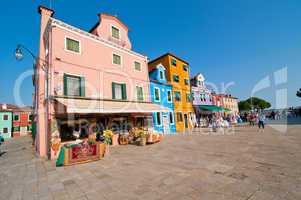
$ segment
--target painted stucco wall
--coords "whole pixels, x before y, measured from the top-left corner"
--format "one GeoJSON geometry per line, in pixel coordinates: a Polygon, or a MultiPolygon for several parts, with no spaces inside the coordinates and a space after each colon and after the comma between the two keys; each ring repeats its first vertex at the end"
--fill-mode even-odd
{"type": "Polygon", "coordinates": [[[147,58],[143,56],[139,56],[116,47],[105,45],[102,43],[72,31],[63,29],[58,26],[52,29],[52,54],[54,75],[53,80],[56,95],[63,95],[63,77],[64,73],[81,76],[85,77],[85,89],[86,97],[95,97],[107,99],[112,99],[112,90],[111,86],[112,82],[123,83],[127,84],[127,99],[132,101],[137,100],[135,89],[137,85],[142,86],[145,98],[145,101],[150,101],[149,96],[149,82],[147,64],[147,58]],[[65,47],[65,40],[66,36],[74,39],[80,41],[81,53],[68,52],[65,47]],[[113,58],[113,53],[120,55],[122,57],[121,66],[113,64],[112,60],[113,58]],[[141,63],[141,71],[134,70],[134,61],[141,63]]]}
{"type": "Polygon", "coordinates": [[[189,65],[181,60],[176,58],[169,54],[167,54],[167,55],[155,60],[154,62],[150,62],[149,65],[149,70],[150,70],[154,69],[157,65],[161,63],[166,68],[166,72],[167,82],[172,85],[173,89],[174,110],[175,114],[176,124],[176,130],[178,131],[182,131],[185,129],[184,122],[184,113],[188,118],[188,128],[192,128],[193,124],[192,120],[189,119],[191,119],[194,112],[192,106],[192,102],[187,102],[186,99],[186,94],[190,94],[191,93],[190,89],[190,85],[185,85],[184,80],[185,79],[186,79],[190,80],[189,75],[189,65]],[[181,93],[181,101],[176,101],[174,97],[174,93],[177,91],[181,93]],[[183,121],[178,121],[177,116],[176,118],[176,113],[182,113],[183,119],[183,121]],[[173,79],[173,75],[178,75],[179,77],[179,83],[175,82],[173,79]],[[171,63],[173,58],[177,60],[177,63],[174,67],[171,63]],[[185,63],[188,67],[188,71],[184,71],[183,66],[185,63]]]}
{"type": "Polygon", "coordinates": [[[210,105],[214,104],[212,102],[212,97],[211,93],[207,90],[205,90],[199,87],[191,87],[191,91],[193,99],[193,105],[210,105]]]}
{"type": "Polygon", "coordinates": [[[156,113],[153,113],[153,119],[154,129],[157,131],[162,133],[164,129],[163,124],[164,122],[162,118],[167,117],[169,124],[169,129],[171,133],[175,133],[176,132],[175,119],[174,110],[173,97],[171,97],[171,101],[168,101],[168,96],[167,92],[170,91],[172,95],[172,86],[170,85],[166,85],[165,70],[164,68],[160,67],[156,69],[151,71],[150,73],[150,77],[151,81],[150,84],[150,88],[151,98],[152,102],[162,106],[170,109],[172,113],[173,119],[173,123],[170,123],[170,117],[168,112],[162,112],[161,117],[162,124],[163,125],[159,126],[157,120],[156,113]],[[155,95],[155,88],[158,88],[160,92],[160,100],[156,102],[155,95]],[[159,73],[161,70],[164,74],[163,79],[160,78],[159,73]]]}
{"type": "Polygon", "coordinates": [[[0,131],[2,135],[4,138],[5,139],[11,138],[12,134],[11,135],[12,123],[12,113],[10,112],[0,112],[0,131]],[[3,129],[6,128],[8,129],[8,133],[3,133],[3,129]],[[6,120],[4,120],[4,116],[7,115],[8,117],[8,119],[6,120]]]}

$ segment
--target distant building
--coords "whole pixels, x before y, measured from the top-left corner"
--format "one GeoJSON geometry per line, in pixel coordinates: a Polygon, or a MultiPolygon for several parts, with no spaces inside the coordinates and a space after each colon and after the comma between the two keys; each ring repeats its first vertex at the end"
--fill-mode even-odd
{"type": "Polygon", "coordinates": [[[233,95],[227,94],[213,94],[213,104],[217,106],[225,108],[227,112],[234,114],[238,114],[239,113],[238,104],[238,98],[231,96],[233,95]]]}
{"type": "Polygon", "coordinates": [[[12,133],[13,137],[16,137],[30,135],[32,132],[32,119],[33,117],[32,112],[32,108],[30,107],[25,107],[23,108],[18,108],[14,109],[13,114],[13,124],[12,133]]]}
{"type": "Polygon", "coordinates": [[[161,64],[159,64],[149,72],[150,82],[150,90],[151,98],[152,102],[160,105],[166,108],[168,108],[171,110],[168,112],[154,112],[153,115],[153,121],[154,129],[159,132],[164,133],[175,133],[176,131],[174,112],[174,106],[172,94],[172,85],[167,83],[166,76],[166,71],[165,67],[161,64]]]}
{"type": "Polygon", "coordinates": [[[21,108],[15,105],[11,104],[0,104],[0,133],[3,134],[4,138],[9,139],[7,138],[22,136],[30,135],[31,134],[32,126],[32,109],[31,107],[27,107],[21,108]]]}
{"type": "Polygon", "coordinates": [[[12,136],[12,111],[8,109],[8,105],[6,104],[0,104],[0,133],[4,138],[5,139],[11,138],[12,136]]]}

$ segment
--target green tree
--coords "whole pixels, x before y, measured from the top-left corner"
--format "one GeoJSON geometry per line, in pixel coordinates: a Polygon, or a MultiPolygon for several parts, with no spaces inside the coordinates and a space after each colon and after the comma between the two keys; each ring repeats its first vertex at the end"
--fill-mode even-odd
{"type": "Polygon", "coordinates": [[[268,102],[264,100],[257,97],[252,97],[244,101],[240,101],[239,104],[239,109],[242,111],[248,111],[252,109],[252,107],[258,109],[264,109],[272,107],[270,106],[272,105],[268,102]]]}
{"type": "Polygon", "coordinates": [[[296,95],[301,98],[301,88],[297,91],[296,95]]]}
{"type": "Polygon", "coordinates": [[[251,105],[246,101],[240,101],[238,104],[239,110],[242,111],[247,111],[251,110],[251,105]]]}

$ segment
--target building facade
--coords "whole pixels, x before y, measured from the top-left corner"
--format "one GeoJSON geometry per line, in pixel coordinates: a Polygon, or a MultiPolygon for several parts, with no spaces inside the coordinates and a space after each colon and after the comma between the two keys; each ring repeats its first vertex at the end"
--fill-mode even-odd
{"type": "Polygon", "coordinates": [[[229,94],[222,94],[220,95],[222,103],[224,108],[229,109],[232,114],[237,115],[239,113],[238,104],[238,99],[229,94]]]}
{"type": "Polygon", "coordinates": [[[12,137],[12,111],[8,108],[7,104],[0,104],[0,133],[3,137],[4,139],[8,139],[12,137]]]}
{"type": "Polygon", "coordinates": [[[213,105],[211,91],[208,89],[207,88],[205,84],[205,80],[204,76],[200,73],[191,79],[191,87],[192,101],[194,106],[205,105],[213,105]]]}
{"type": "Polygon", "coordinates": [[[166,71],[165,67],[161,64],[159,64],[149,72],[150,82],[150,89],[151,99],[153,103],[157,104],[169,109],[171,111],[167,112],[154,112],[153,115],[153,123],[154,129],[158,132],[166,134],[173,133],[177,132],[176,131],[175,121],[174,114],[174,106],[172,94],[172,85],[168,84],[167,85],[166,75],[166,71]]]}
{"type": "Polygon", "coordinates": [[[28,107],[24,107],[26,108],[18,108],[13,110],[13,122],[12,133],[13,137],[17,137],[22,136],[31,135],[32,131],[32,123],[33,117],[32,112],[32,108],[28,107]]]}
{"type": "Polygon", "coordinates": [[[133,51],[131,42],[128,36],[128,27],[116,17],[108,14],[98,14],[99,19],[95,26],[89,31],[82,30],[58,20],[53,17],[54,11],[50,9],[40,6],[39,11],[41,18],[39,59],[36,66],[34,82],[35,90],[34,100],[35,120],[37,126],[36,149],[40,155],[53,159],[57,156],[58,148],[66,142],[72,142],[78,133],[83,138],[91,131],[99,131],[103,129],[111,129],[115,132],[127,131],[132,126],[150,127],[152,122],[152,112],[163,111],[160,106],[150,102],[149,79],[147,63],[147,57],[133,51]]]}
{"type": "Polygon", "coordinates": [[[167,53],[149,62],[149,70],[153,70],[157,65],[161,63],[166,69],[167,83],[171,84],[173,91],[174,108],[176,127],[176,131],[180,132],[190,128],[194,127],[195,122],[195,118],[193,112],[191,93],[190,89],[189,66],[188,62],[181,59],[170,53],[167,53]]]}
{"type": "Polygon", "coordinates": [[[205,79],[203,75],[199,73],[191,79],[191,90],[193,107],[195,112],[197,124],[201,126],[205,126],[206,122],[205,117],[212,114],[212,112],[207,109],[205,109],[201,106],[212,106],[213,104],[213,98],[210,90],[206,87],[205,83],[205,79]]]}

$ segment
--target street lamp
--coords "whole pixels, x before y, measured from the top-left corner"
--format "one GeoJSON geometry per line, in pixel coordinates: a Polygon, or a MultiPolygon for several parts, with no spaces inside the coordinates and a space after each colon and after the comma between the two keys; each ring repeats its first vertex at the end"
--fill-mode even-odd
{"type": "Polygon", "coordinates": [[[35,63],[37,57],[36,57],[32,51],[31,51],[26,47],[24,45],[18,44],[16,49],[15,50],[15,58],[18,60],[22,60],[23,58],[23,54],[22,49],[23,49],[29,53],[32,57],[34,60],[35,63]]]}

